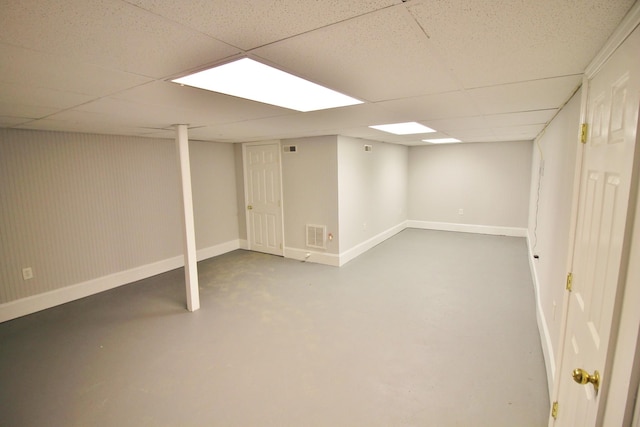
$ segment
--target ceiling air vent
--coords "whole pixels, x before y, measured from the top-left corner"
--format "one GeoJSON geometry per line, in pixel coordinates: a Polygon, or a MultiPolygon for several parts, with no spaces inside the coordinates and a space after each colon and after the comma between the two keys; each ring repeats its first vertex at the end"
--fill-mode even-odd
{"type": "Polygon", "coordinates": [[[306,246],[308,247],[324,249],[326,248],[326,243],[325,239],[326,233],[326,226],[322,225],[318,225],[306,224],[306,246]]]}

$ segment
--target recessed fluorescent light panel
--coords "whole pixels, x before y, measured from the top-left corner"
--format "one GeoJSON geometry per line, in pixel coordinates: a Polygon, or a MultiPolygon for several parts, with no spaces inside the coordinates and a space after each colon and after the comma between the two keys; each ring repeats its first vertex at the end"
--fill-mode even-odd
{"type": "Polygon", "coordinates": [[[439,139],[427,139],[423,140],[424,142],[437,143],[454,143],[461,142],[461,141],[455,138],[441,138],[439,139]]]}
{"type": "Polygon", "coordinates": [[[423,133],[431,133],[436,131],[424,125],[414,122],[407,122],[405,123],[401,123],[380,125],[368,126],[371,128],[398,135],[416,134],[423,133]]]}
{"type": "Polygon", "coordinates": [[[173,80],[173,82],[194,87],[282,107],[304,112],[326,109],[358,104],[363,102],[353,98],[248,58],[244,58],[239,60],[173,80]]]}

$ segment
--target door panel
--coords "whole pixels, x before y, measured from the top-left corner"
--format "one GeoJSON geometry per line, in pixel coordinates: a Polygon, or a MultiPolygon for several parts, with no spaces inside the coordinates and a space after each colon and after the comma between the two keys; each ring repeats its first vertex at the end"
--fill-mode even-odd
{"type": "Polygon", "coordinates": [[[597,75],[590,81],[588,109],[590,132],[584,151],[577,229],[573,260],[573,288],[569,299],[567,329],[559,377],[560,384],[558,398],[560,409],[556,426],[596,426],[602,418],[609,371],[611,332],[617,321],[615,314],[619,304],[621,273],[626,271],[628,259],[624,244],[632,225],[627,219],[629,214],[637,130],[640,81],[640,55],[640,32],[637,28],[623,45],[615,52],[597,75]],[[601,376],[599,392],[592,383],[578,384],[572,377],[572,370],[580,368],[592,374],[597,370],[601,376]]]}
{"type": "Polygon", "coordinates": [[[245,146],[245,164],[247,180],[247,192],[246,196],[247,206],[249,249],[256,251],[279,255],[283,255],[282,242],[282,214],[279,146],[278,142],[269,144],[249,145],[245,146]]]}

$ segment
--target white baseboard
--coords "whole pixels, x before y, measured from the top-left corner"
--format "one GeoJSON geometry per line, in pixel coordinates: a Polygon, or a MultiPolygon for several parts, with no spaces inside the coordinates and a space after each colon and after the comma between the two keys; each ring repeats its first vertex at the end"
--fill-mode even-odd
{"type": "Polygon", "coordinates": [[[528,255],[532,280],[534,284],[534,289],[536,304],[536,315],[545,364],[549,397],[553,396],[553,388],[556,368],[555,363],[555,359],[552,342],[541,302],[540,291],[540,285],[537,273],[530,234],[527,231],[527,239],[528,255]]]}
{"type": "Polygon", "coordinates": [[[400,232],[406,228],[406,222],[403,222],[371,238],[344,252],[339,255],[320,252],[307,249],[293,248],[289,247],[285,248],[284,255],[287,258],[339,267],[360,255],[387,239],[400,232]]]}
{"type": "Polygon", "coordinates": [[[450,223],[426,221],[409,220],[407,223],[407,228],[430,229],[430,230],[449,231],[471,233],[481,234],[498,235],[517,237],[527,237],[527,228],[511,227],[491,226],[468,224],[450,223]]]}
{"type": "MultiPolygon", "coordinates": [[[[184,257],[180,255],[175,257],[137,267],[47,292],[13,301],[0,305],[0,323],[89,296],[159,274],[184,266],[184,257]]],[[[197,260],[201,261],[240,248],[240,240],[234,240],[197,251],[197,260]]]]}
{"type": "Polygon", "coordinates": [[[333,254],[321,252],[296,248],[286,247],[284,251],[284,257],[307,262],[323,264],[333,266],[340,266],[338,254],[333,254]],[[307,258],[307,253],[309,255],[307,258]]]}
{"type": "Polygon", "coordinates": [[[341,253],[339,257],[339,266],[343,265],[389,238],[402,231],[407,227],[407,221],[405,221],[363,242],[348,250],[341,253]]]}
{"type": "MultiPolygon", "coordinates": [[[[206,259],[212,258],[237,249],[241,248],[241,240],[233,240],[226,242],[206,248],[201,249],[197,251],[197,261],[202,261],[206,259]]],[[[176,258],[183,258],[180,256],[176,258]]],[[[184,265],[181,263],[180,267],[184,265]]]]}
{"type": "Polygon", "coordinates": [[[248,250],[249,250],[248,240],[246,239],[240,239],[239,242],[239,249],[248,250]]]}

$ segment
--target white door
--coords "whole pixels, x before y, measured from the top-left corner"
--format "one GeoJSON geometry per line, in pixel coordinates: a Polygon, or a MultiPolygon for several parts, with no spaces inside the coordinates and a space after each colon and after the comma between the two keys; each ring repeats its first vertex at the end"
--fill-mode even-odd
{"type": "Polygon", "coordinates": [[[283,255],[282,216],[280,156],[280,143],[262,143],[260,144],[245,144],[244,148],[245,180],[248,243],[251,250],[277,255],[283,255]]]}
{"type": "Polygon", "coordinates": [[[569,298],[567,328],[559,374],[558,417],[553,426],[595,426],[601,423],[611,367],[611,355],[609,349],[615,343],[612,328],[616,327],[620,305],[621,286],[628,261],[628,245],[632,223],[630,197],[633,187],[633,170],[640,98],[640,29],[637,28],[613,55],[590,82],[588,97],[589,136],[584,151],[577,229],[573,261],[573,288],[569,298]],[[596,392],[595,370],[599,375],[599,391],[596,392]]]}

